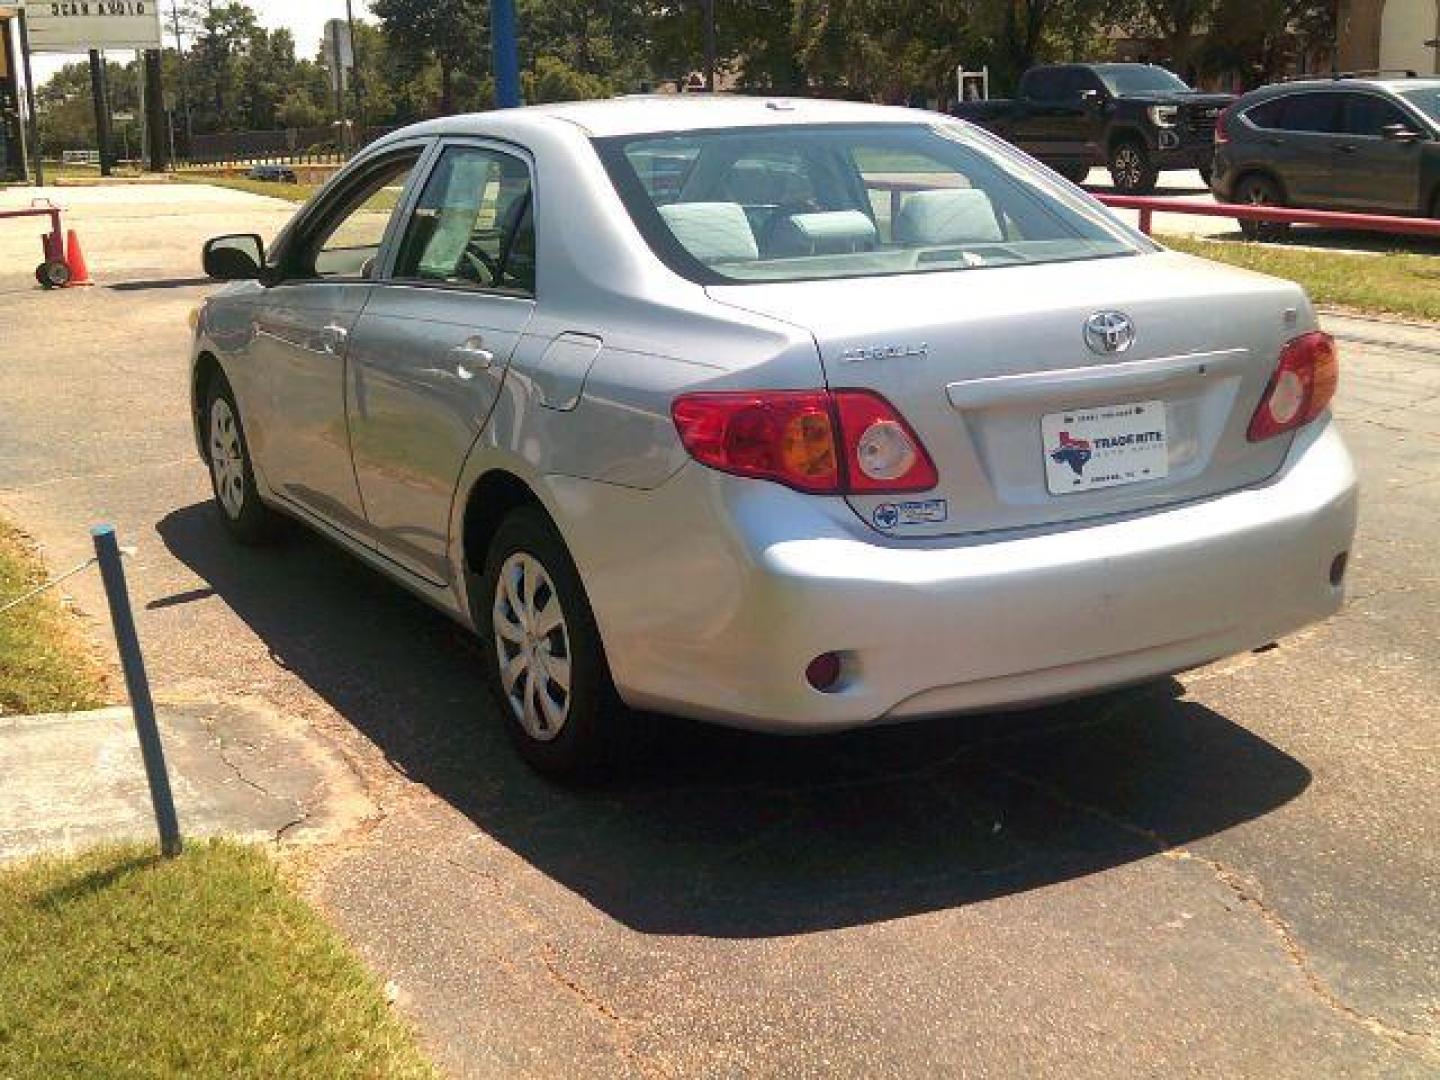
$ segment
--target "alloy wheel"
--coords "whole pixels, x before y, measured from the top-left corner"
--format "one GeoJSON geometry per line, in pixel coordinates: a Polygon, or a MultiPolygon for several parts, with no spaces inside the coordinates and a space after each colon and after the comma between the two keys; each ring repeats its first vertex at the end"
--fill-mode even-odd
{"type": "Polygon", "coordinates": [[[245,496],[245,470],[244,453],[235,416],[228,402],[223,398],[216,398],[211,406],[210,461],[216,493],[227,515],[232,519],[238,519],[244,510],[245,496]]]}
{"type": "Polygon", "coordinates": [[[496,580],[492,619],[502,690],[511,709],[526,734],[537,741],[550,742],[562,732],[570,712],[572,664],[569,634],[559,595],[545,567],[533,556],[523,551],[512,553],[502,566],[496,580]]]}
{"type": "Polygon", "coordinates": [[[1115,166],[1123,187],[1132,188],[1138,186],[1142,180],[1143,167],[1138,153],[1133,147],[1125,146],[1117,150],[1115,157],[1115,166]]]}

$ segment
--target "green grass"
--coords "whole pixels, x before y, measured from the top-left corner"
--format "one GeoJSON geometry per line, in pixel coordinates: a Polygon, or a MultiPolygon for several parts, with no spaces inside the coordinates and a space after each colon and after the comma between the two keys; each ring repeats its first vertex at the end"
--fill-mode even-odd
{"type": "Polygon", "coordinates": [[[285,200],[297,203],[304,203],[319,189],[319,185],[258,181],[243,177],[197,172],[180,172],[175,175],[180,182],[217,186],[285,200]]]}
{"type": "Polygon", "coordinates": [[[1302,285],[1316,303],[1368,313],[1398,315],[1440,322],[1440,256],[1394,253],[1370,255],[1321,250],[1306,250],[1272,244],[1206,240],[1186,237],[1166,236],[1157,238],[1169,248],[1295,281],[1302,285]]]}
{"type": "MultiPolygon", "coordinates": [[[[53,590],[0,615],[0,716],[81,710],[106,704],[107,683],[101,665],[85,644],[73,618],[62,608],[53,590]]],[[[46,580],[45,569],[22,533],[0,520],[0,606],[46,580]]],[[[3,991],[3,968],[0,968],[0,991],[3,991]]]]}
{"type": "Polygon", "coordinates": [[[373,978],[326,924],[287,884],[276,861],[262,848],[218,841],[192,844],[181,858],[164,862],[140,846],[111,846],[74,857],[45,857],[0,870],[0,1076],[12,1080],[60,1077],[433,1077],[405,1024],[392,1014],[373,978]]]}

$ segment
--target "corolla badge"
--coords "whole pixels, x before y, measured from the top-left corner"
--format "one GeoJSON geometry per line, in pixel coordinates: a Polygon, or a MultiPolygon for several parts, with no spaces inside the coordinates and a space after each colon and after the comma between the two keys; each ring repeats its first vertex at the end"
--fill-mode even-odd
{"type": "Polygon", "coordinates": [[[1116,311],[1102,311],[1091,315],[1084,324],[1084,336],[1087,346],[1094,352],[1100,354],[1113,354],[1126,352],[1134,343],[1137,334],[1132,321],[1126,314],[1116,311]]]}
{"type": "Polygon", "coordinates": [[[841,360],[848,362],[894,359],[910,357],[926,357],[931,346],[926,342],[902,343],[871,346],[859,346],[848,348],[841,353],[841,360]]]}

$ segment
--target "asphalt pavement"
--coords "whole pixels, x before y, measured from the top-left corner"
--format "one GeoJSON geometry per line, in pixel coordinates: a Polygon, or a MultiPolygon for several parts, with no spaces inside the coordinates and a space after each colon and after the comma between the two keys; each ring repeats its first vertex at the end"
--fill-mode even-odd
{"type": "MultiPolygon", "coordinates": [[[[1440,1074],[1440,647],[1435,526],[1440,514],[1440,329],[1334,318],[1346,366],[1337,410],[1366,485],[1348,607],[1337,617],[1277,645],[1155,686],[1062,707],[798,741],[672,723],[643,773],[600,791],[562,791],[531,776],[512,755],[484,693],[474,646],[453,625],[316,538],[299,535],[277,549],[241,550],[223,537],[186,419],[186,313],[207,289],[191,283],[203,233],[278,228],[284,208],[229,193],[159,210],[113,198],[73,214],[88,235],[99,288],[44,295],[30,287],[21,249],[0,233],[0,511],[32,531],[57,568],[84,557],[91,522],[111,520],[140,553],[129,563],[142,638],[161,700],[253,703],[292,719],[344,761],[375,810],[339,837],[303,851],[311,894],[396,992],[436,1060],[455,1075],[1423,1076],[1440,1074]]],[[[82,577],[71,591],[82,611],[104,611],[98,584],[82,577]]]]}

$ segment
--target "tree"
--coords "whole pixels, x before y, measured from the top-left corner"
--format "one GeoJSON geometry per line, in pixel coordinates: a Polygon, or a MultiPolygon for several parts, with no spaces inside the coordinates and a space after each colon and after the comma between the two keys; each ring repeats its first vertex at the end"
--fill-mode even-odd
{"type": "Polygon", "coordinates": [[[381,21],[385,33],[411,77],[421,74],[427,63],[433,61],[439,68],[440,95],[438,105],[441,114],[455,113],[460,79],[467,77],[475,97],[480,82],[488,72],[488,6],[481,0],[375,0],[371,10],[381,21]]]}

